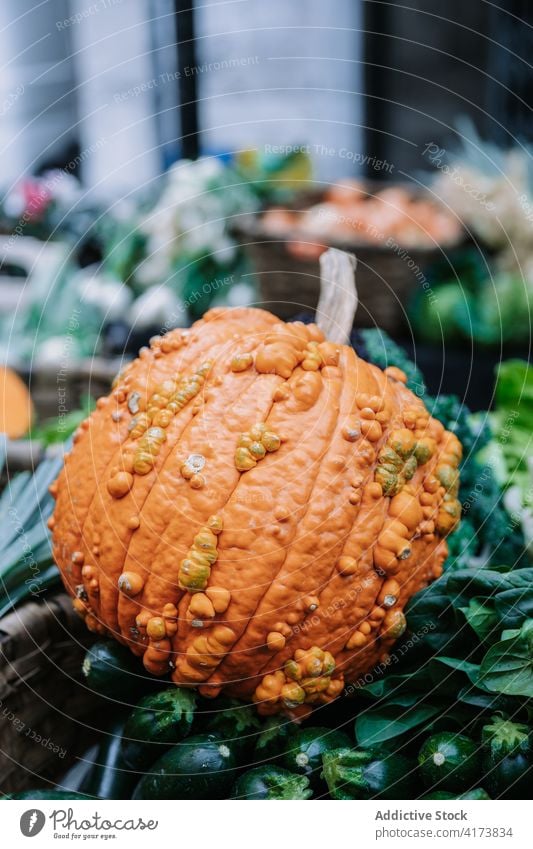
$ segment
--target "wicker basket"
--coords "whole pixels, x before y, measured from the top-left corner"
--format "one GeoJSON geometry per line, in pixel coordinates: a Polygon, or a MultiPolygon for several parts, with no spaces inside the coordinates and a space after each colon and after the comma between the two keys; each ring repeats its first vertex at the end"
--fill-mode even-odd
{"type": "Polygon", "coordinates": [[[89,742],[92,733],[83,725],[100,701],[81,682],[81,664],[86,648],[94,640],[73,611],[71,601],[65,593],[57,593],[40,602],[28,602],[0,620],[0,790],[4,793],[15,792],[56,780],[89,742]]]}
{"type": "Polygon", "coordinates": [[[95,398],[103,394],[108,394],[112,381],[124,363],[120,358],[107,359],[102,357],[93,357],[76,361],[70,369],[62,371],[57,365],[46,366],[35,363],[30,367],[16,369],[29,386],[38,421],[57,417],[62,404],[68,412],[81,408],[84,395],[90,395],[95,398]]]}
{"type": "MultiPolygon", "coordinates": [[[[436,260],[442,260],[444,248],[420,249],[403,249],[399,246],[373,245],[329,239],[327,246],[354,253],[357,258],[356,280],[359,299],[357,322],[358,327],[379,326],[391,333],[401,335],[408,325],[406,307],[411,295],[425,283],[425,269],[436,260]]],[[[262,306],[287,321],[303,309],[315,309],[318,301],[320,277],[318,260],[305,260],[297,258],[289,250],[290,241],[302,241],[301,235],[288,233],[281,238],[266,233],[263,228],[260,214],[249,214],[239,218],[232,231],[248,255],[258,280],[262,306]]],[[[447,257],[455,250],[455,246],[445,252],[447,257]]]]}

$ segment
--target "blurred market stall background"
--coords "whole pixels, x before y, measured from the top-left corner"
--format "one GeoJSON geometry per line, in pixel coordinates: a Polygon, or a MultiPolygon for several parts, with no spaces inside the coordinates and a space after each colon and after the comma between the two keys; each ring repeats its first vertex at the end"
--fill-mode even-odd
{"type": "Polygon", "coordinates": [[[417,3],[410,9],[380,3],[338,0],[334,13],[315,0],[306,1],[304,21],[300,5],[237,0],[192,5],[167,0],[49,0],[40,4],[5,2],[0,13],[0,41],[3,56],[0,182],[2,359],[32,381],[41,418],[52,414],[58,398],[46,381],[64,366],[67,410],[76,409],[83,393],[100,391],[117,364],[108,359],[134,353],[155,331],[188,323],[212,305],[262,302],[285,318],[316,306],[319,253],[330,243],[356,251],[358,257],[359,325],[382,326],[416,355],[435,391],[454,389],[477,408],[491,402],[493,368],[504,352],[522,355],[529,345],[532,219],[527,27],[518,27],[511,13],[529,15],[523,3],[500,9],[482,2],[449,4],[445,21],[432,0],[417,3]]]}

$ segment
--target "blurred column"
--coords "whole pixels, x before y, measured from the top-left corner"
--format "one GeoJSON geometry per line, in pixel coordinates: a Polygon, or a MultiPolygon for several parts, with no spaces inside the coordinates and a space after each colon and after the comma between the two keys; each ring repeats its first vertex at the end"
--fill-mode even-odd
{"type": "Polygon", "coordinates": [[[75,22],[70,25],[73,49],[73,60],[78,86],[78,108],[81,116],[80,141],[83,180],[95,196],[114,199],[135,188],[148,185],[161,170],[161,153],[158,147],[157,124],[155,118],[155,88],[165,83],[159,79],[153,62],[149,3],[144,0],[71,0],[71,15],[75,22]]]}
{"type": "Polygon", "coordinates": [[[193,73],[197,76],[201,137],[205,152],[219,152],[254,147],[263,150],[282,145],[309,144],[319,177],[329,179],[359,171],[362,155],[361,0],[338,0],[333,4],[317,0],[290,3],[285,0],[234,0],[216,0],[207,4],[198,4],[196,9],[197,67],[181,69],[183,73],[193,73]]]}
{"type": "Polygon", "coordinates": [[[188,159],[196,159],[199,153],[198,118],[198,102],[197,79],[196,74],[188,74],[183,70],[197,66],[196,53],[197,42],[195,28],[195,13],[193,0],[175,0],[174,4],[176,23],[177,45],[177,56],[180,70],[179,85],[180,115],[182,130],[181,155],[188,159]]]}
{"type": "Polygon", "coordinates": [[[490,117],[487,123],[488,134],[492,140],[503,146],[507,146],[519,141],[533,143],[533,93],[531,67],[531,59],[533,48],[533,10],[530,0],[507,0],[499,5],[495,3],[490,5],[489,14],[490,26],[489,31],[490,35],[488,65],[487,110],[490,117]]]}
{"type": "Polygon", "coordinates": [[[68,0],[56,0],[52,3],[35,4],[34,0],[2,0],[0,7],[0,182],[4,188],[13,185],[21,175],[33,171],[43,163],[62,160],[77,140],[75,95],[72,91],[73,79],[69,55],[70,50],[69,33],[56,27],[56,21],[61,20],[69,14],[68,0]]]}
{"type": "Polygon", "coordinates": [[[175,0],[151,0],[152,20],[152,42],[154,49],[153,55],[156,77],[166,82],[154,89],[157,129],[163,168],[166,168],[177,159],[181,150],[179,102],[179,80],[177,72],[178,60],[176,44],[175,0]]]}

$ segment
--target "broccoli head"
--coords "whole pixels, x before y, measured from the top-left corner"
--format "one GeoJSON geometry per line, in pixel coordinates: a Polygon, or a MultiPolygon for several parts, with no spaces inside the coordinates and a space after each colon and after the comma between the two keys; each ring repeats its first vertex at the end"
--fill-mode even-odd
{"type": "Polygon", "coordinates": [[[454,395],[442,395],[434,397],[427,394],[422,375],[416,365],[410,361],[403,349],[393,342],[385,332],[379,329],[362,329],[352,333],[352,343],[361,357],[383,368],[393,365],[402,369],[408,377],[408,385],[418,396],[422,397],[430,413],[458,437],[463,446],[463,458],[460,470],[461,482],[459,495],[463,508],[463,519],[457,530],[450,537],[448,566],[466,566],[476,557],[513,565],[517,564],[524,558],[524,542],[520,528],[505,509],[502,490],[490,465],[481,463],[478,458],[479,451],[491,441],[492,435],[487,414],[474,414],[454,395]]]}
{"type": "Polygon", "coordinates": [[[525,543],[519,522],[509,514],[504,504],[502,488],[496,478],[492,466],[487,463],[481,463],[474,456],[466,463],[461,471],[461,483],[459,497],[462,503],[463,522],[467,516],[475,529],[480,546],[493,563],[507,564],[513,567],[518,565],[525,559],[525,543]]]}
{"type": "Polygon", "coordinates": [[[480,545],[475,526],[469,519],[463,518],[452,534],[450,534],[447,540],[448,544],[448,553],[447,568],[463,568],[469,566],[470,558],[475,557],[479,550],[480,545]]]}
{"type": "Polygon", "coordinates": [[[463,465],[469,462],[472,457],[491,440],[492,435],[487,414],[473,416],[469,408],[454,395],[442,395],[434,397],[428,395],[424,400],[432,416],[438,419],[446,428],[455,434],[463,446],[463,465]]]}
{"type": "Polygon", "coordinates": [[[418,397],[424,397],[426,389],[422,374],[418,368],[408,357],[406,353],[400,346],[396,344],[384,330],[378,328],[359,329],[352,333],[351,342],[359,356],[383,369],[394,366],[404,371],[408,379],[407,385],[418,397]]]}

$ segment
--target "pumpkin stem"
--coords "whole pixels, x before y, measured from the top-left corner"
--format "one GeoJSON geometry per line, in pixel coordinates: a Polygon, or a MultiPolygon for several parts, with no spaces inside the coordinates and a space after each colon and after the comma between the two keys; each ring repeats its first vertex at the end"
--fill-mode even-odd
{"type": "Polygon", "coordinates": [[[316,323],[329,341],[341,344],[348,344],[358,304],[358,295],[355,280],[355,273],[357,261],[355,255],[331,247],[320,256],[320,294],[316,312],[316,323]]]}

